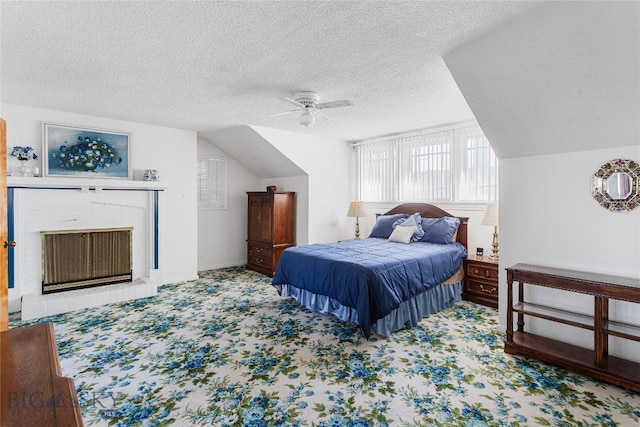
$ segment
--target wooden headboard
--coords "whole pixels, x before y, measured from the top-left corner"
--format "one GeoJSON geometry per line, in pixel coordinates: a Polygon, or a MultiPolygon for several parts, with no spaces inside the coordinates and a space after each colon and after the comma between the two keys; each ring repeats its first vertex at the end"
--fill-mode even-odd
{"type": "MultiPolygon", "coordinates": [[[[456,217],[442,209],[433,205],[422,203],[405,203],[397,206],[385,213],[385,215],[398,214],[404,214],[411,215],[417,212],[421,217],[428,218],[456,217]]],[[[460,221],[460,225],[457,232],[456,241],[462,244],[468,250],[467,242],[468,234],[468,217],[457,217],[460,221]]]]}

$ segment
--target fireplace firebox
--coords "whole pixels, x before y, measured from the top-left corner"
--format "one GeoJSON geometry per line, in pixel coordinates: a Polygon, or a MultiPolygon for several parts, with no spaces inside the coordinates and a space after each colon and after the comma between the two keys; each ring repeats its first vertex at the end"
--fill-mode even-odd
{"type": "Polygon", "coordinates": [[[43,266],[42,293],[46,294],[132,281],[132,227],[125,228],[107,228],[99,229],[42,231],[43,266]]]}

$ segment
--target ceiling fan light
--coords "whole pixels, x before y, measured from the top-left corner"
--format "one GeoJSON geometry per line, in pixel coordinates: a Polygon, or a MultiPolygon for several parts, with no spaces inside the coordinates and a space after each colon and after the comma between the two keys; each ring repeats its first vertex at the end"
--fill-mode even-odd
{"type": "Polygon", "coordinates": [[[301,115],[299,119],[299,123],[307,128],[315,123],[315,119],[312,114],[308,109],[305,109],[301,115]]]}

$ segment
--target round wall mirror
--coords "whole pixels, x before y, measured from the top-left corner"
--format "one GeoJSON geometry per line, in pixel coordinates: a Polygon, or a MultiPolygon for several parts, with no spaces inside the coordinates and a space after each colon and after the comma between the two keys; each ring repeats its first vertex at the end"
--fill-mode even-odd
{"type": "Polygon", "coordinates": [[[610,211],[617,212],[624,212],[632,210],[640,205],[640,186],[639,182],[640,170],[640,166],[637,162],[626,159],[616,159],[602,165],[592,177],[592,195],[599,204],[610,211]]]}

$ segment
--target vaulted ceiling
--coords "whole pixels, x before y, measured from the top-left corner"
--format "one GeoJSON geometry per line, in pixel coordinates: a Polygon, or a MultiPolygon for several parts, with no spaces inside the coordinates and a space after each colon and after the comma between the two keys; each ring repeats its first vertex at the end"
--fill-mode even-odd
{"type": "Polygon", "coordinates": [[[4,2],[0,3],[2,57],[0,99],[4,102],[194,130],[208,136],[226,127],[249,124],[347,140],[353,140],[474,118],[472,113],[441,58],[444,52],[531,8],[532,2],[423,1],[395,2],[327,1],[134,1],[4,2]],[[323,101],[351,99],[354,106],[324,111],[332,118],[307,129],[298,124],[298,113],[270,118],[270,114],[292,109],[292,105],[283,99],[301,90],[315,90],[323,101]]]}
{"type": "Polygon", "coordinates": [[[640,1],[614,2],[586,1],[582,2],[553,2],[534,9],[479,37],[463,44],[444,55],[444,59],[498,156],[502,158],[584,151],[637,145],[640,157],[640,1]]]}
{"type": "MultiPolygon", "coordinates": [[[[632,141],[635,135],[628,131],[638,108],[638,2],[442,1],[194,1],[6,2],[0,2],[1,39],[0,102],[10,103],[193,130],[213,141],[227,138],[221,145],[233,145],[233,128],[246,124],[344,140],[359,140],[477,118],[499,154],[508,157],[587,149],[595,145],[562,147],[565,142],[535,129],[584,129],[585,136],[599,124],[605,130],[608,121],[629,123],[622,131],[632,141]],[[325,110],[331,118],[306,129],[298,124],[298,114],[269,116],[293,107],[284,98],[302,90],[315,90],[323,102],[350,98],[354,106],[325,110]]],[[[621,143],[617,141],[602,141],[603,146],[621,143]]]]}

